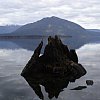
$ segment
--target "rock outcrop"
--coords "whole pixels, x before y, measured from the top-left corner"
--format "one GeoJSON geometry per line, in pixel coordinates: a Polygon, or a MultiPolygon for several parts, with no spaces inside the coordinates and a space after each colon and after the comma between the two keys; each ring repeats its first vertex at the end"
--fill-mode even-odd
{"type": "Polygon", "coordinates": [[[70,60],[72,60],[74,62],[78,63],[78,57],[75,50],[73,49],[71,49],[70,52],[70,60]]]}
{"type": "Polygon", "coordinates": [[[56,99],[58,97],[60,92],[70,83],[68,82],[75,82],[75,80],[80,78],[81,77],[86,74],[86,71],[82,65],[78,63],[78,58],[76,53],[75,50],[69,50],[66,44],[65,46],[60,39],[56,35],[55,38],[49,36],[48,41],[48,43],[45,48],[44,51],[43,55],[40,56],[40,53],[43,45],[43,41],[41,41],[41,42],[35,50],[34,53],[29,61],[26,65],[21,74],[26,80],[33,89],[38,96],[43,100],[43,98],[44,98],[41,90],[40,85],[43,85],[45,88],[46,92],[48,92],[48,96],[50,99],[54,97],[55,95],[56,99]]]}
{"type": "Polygon", "coordinates": [[[86,80],[86,84],[89,85],[93,85],[94,84],[93,80],[86,80]]]}
{"type": "Polygon", "coordinates": [[[87,86],[80,86],[76,87],[72,89],[69,90],[82,90],[87,88],[87,86]]]}

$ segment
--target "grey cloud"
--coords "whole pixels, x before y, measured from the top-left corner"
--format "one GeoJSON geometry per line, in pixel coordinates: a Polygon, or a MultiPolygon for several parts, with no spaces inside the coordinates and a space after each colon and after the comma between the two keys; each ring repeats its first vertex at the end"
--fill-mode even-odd
{"type": "Polygon", "coordinates": [[[98,0],[69,0],[71,1],[63,0],[9,0],[3,1],[5,0],[0,0],[0,24],[26,24],[27,23],[36,21],[44,17],[52,16],[56,16],[62,18],[64,18],[71,21],[76,22],[86,28],[92,28],[88,25],[92,24],[92,27],[94,23],[94,27],[93,28],[100,28],[98,27],[100,24],[98,22],[100,15],[100,9],[99,11],[100,1],[98,0]],[[95,24],[99,24],[98,25],[95,27],[95,24]],[[3,22],[4,20],[4,23],[3,22]]]}

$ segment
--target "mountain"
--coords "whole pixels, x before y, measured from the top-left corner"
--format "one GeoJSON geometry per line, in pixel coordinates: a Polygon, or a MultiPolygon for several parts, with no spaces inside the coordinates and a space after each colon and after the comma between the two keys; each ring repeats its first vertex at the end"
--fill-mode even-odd
{"type": "Polygon", "coordinates": [[[79,25],[75,23],[71,22],[67,20],[56,17],[52,16],[54,17],[50,17],[44,18],[36,22],[27,24],[23,26],[16,30],[17,31],[12,32],[13,35],[52,35],[56,34],[61,35],[79,35],[86,32],[86,30],[79,25]]]}
{"type": "Polygon", "coordinates": [[[5,26],[0,26],[0,34],[10,33],[16,30],[22,26],[18,25],[7,25],[5,26]]]}
{"type": "Polygon", "coordinates": [[[85,42],[83,37],[86,36],[87,32],[84,28],[77,24],[73,22],[63,19],[53,16],[51,17],[44,18],[36,22],[27,24],[19,28],[15,31],[10,33],[9,35],[18,36],[16,35],[21,36],[23,36],[32,35],[37,38],[36,35],[39,36],[39,39],[35,40],[31,39],[24,40],[26,39],[15,40],[17,39],[13,40],[11,40],[15,43],[19,45],[24,48],[28,48],[29,50],[33,50],[33,45],[36,46],[34,45],[38,45],[38,44],[42,38],[44,42],[44,44],[45,46],[47,42],[47,38],[44,39],[42,36],[48,36],[52,35],[50,36],[58,35],[63,36],[62,40],[64,43],[69,45],[69,48],[78,48],[82,45],[88,40],[86,38],[85,42]],[[67,36],[69,37],[66,37],[67,36]]]}
{"type": "Polygon", "coordinates": [[[22,26],[16,30],[8,34],[8,35],[15,36],[19,36],[23,37],[24,36],[28,37],[29,35],[35,38],[29,39],[30,38],[24,39],[22,38],[18,40],[19,39],[11,39],[10,41],[14,42],[15,43],[23,48],[31,50],[34,50],[36,46],[36,44],[37,46],[42,39],[43,39],[44,43],[44,47],[45,46],[47,42],[47,38],[42,37],[45,36],[52,36],[57,35],[64,36],[60,39],[62,39],[63,43],[68,45],[70,49],[76,49],[85,44],[91,42],[100,41],[100,32],[88,31],[90,30],[85,29],[79,25],[73,22],[63,19],[53,16],[54,17],[50,17],[44,18],[36,22],[27,24],[22,26]],[[69,37],[66,37],[67,36],[69,37]]]}
{"type": "Polygon", "coordinates": [[[89,31],[96,32],[100,32],[100,29],[86,29],[89,31]]]}

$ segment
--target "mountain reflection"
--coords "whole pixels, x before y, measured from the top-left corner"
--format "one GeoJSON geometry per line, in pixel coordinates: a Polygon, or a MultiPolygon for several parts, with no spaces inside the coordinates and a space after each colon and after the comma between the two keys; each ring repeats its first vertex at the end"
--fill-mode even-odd
{"type": "MultiPolygon", "coordinates": [[[[9,43],[8,45],[8,42],[12,43],[17,46],[17,49],[18,47],[21,48],[29,50],[33,50],[32,51],[35,49],[36,45],[38,45],[42,39],[44,41],[44,45],[43,49],[47,43],[47,37],[39,37],[35,38],[35,36],[32,40],[31,38],[22,39],[16,38],[18,39],[1,39],[0,41],[2,41],[6,42],[7,46],[5,46],[5,48],[8,47],[9,43]]],[[[70,49],[77,49],[81,47],[83,45],[87,43],[88,43],[87,39],[82,40],[84,39],[83,38],[77,37],[61,37],[61,39],[63,43],[68,45],[70,49]],[[79,41],[76,41],[77,40],[79,41]]],[[[10,49],[11,47],[13,45],[10,45],[10,49]]],[[[2,47],[1,44],[0,47],[2,47]]]]}

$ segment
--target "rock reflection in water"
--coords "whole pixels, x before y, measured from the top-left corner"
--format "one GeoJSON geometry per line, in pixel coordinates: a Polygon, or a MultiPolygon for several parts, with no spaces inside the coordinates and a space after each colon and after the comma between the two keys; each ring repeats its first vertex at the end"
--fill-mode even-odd
{"type": "Polygon", "coordinates": [[[25,78],[28,83],[39,97],[41,99],[43,99],[44,98],[42,93],[40,85],[44,86],[45,88],[45,90],[48,94],[48,96],[50,99],[54,97],[58,98],[60,92],[64,90],[63,89],[67,87],[69,82],[69,80],[65,77],[60,77],[52,75],[48,75],[44,74],[43,76],[41,75],[39,73],[39,75],[35,76],[37,77],[25,78]],[[40,75],[41,77],[38,76],[40,75]]]}
{"type": "Polygon", "coordinates": [[[45,88],[45,90],[48,94],[48,96],[50,99],[54,97],[58,98],[60,92],[65,88],[68,86],[69,82],[75,82],[75,80],[80,78],[81,77],[86,74],[86,71],[82,65],[78,63],[78,58],[76,53],[75,50],[69,50],[66,44],[65,46],[60,39],[56,36],[53,38],[50,36],[48,39],[48,43],[45,48],[44,50],[44,54],[40,56],[39,56],[41,51],[42,45],[43,47],[43,43],[41,40],[41,42],[37,48],[35,50],[33,55],[23,70],[21,74],[26,80],[33,89],[35,92],[39,97],[39,98],[43,100],[44,98],[43,94],[42,93],[40,85],[43,85],[45,88]]]}

